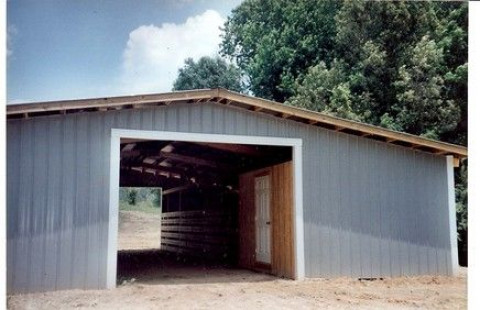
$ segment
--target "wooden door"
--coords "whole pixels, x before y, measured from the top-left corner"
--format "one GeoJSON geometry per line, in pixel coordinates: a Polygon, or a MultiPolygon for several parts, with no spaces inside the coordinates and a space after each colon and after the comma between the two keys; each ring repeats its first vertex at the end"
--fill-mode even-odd
{"type": "Polygon", "coordinates": [[[271,264],[271,221],[270,217],[271,203],[271,196],[270,175],[255,177],[255,185],[254,189],[255,193],[255,227],[256,231],[255,236],[256,242],[256,260],[257,262],[269,265],[271,264]]]}

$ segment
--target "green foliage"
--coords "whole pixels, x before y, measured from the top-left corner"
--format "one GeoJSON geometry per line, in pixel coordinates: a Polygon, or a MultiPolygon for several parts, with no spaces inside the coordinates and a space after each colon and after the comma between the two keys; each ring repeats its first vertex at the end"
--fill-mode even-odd
{"type": "Polygon", "coordinates": [[[468,117],[468,103],[467,99],[468,93],[467,84],[468,72],[468,7],[466,3],[459,5],[454,3],[442,2],[439,9],[440,19],[439,26],[436,31],[436,38],[438,38],[438,46],[444,50],[444,63],[441,69],[444,75],[445,87],[445,95],[448,100],[452,100],[460,109],[461,118],[454,131],[444,133],[441,137],[443,140],[464,145],[467,145],[468,117]]]}
{"type": "Polygon", "coordinates": [[[156,188],[152,188],[151,190],[150,188],[150,195],[152,203],[154,207],[158,207],[158,209],[161,205],[161,189],[156,188]]]}
{"type": "Polygon", "coordinates": [[[292,95],[296,78],[310,67],[322,61],[329,63],[333,58],[335,28],[334,17],[336,12],[341,5],[340,1],[310,0],[295,1],[283,0],[246,0],[240,6],[233,10],[224,27],[223,38],[221,49],[222,54],[231,57],[247,75],[250,83],[249,88],[257,96],[282,102],[292,95]]]}
{"type": "Polygon", "coordinates": [[[135,189],[129,189],[128,194],[127,200],[128,204],[133,205],[135,205],[137,202],[137,190],[135,189]]]}
{"type": "Polygon", "coordinates": [[[242,81],[242,75],[240,69],[232,64],[229,64],[224,60],[219,57],[214,58],[206,57],[202,57],[196,63],[193,59],[189,58],[185,60],[185,66],[179,70],[178,76],[174,83],[173,90],[187,90],[194,89],[217,88],[226,88],[233,91],[242,92],[244,88],[242,81]]]}
{"type": "Polygon", "coordinates": [[[461,165],[457,172],[457,178],[458,182],[455,190],[456,197],[457,225],[459,232],[465,231],[466,232],[468,228],[468,190],[468,164],[467,160],[464,160],[461,165]]]}
{"type": "Polygon", "coordinates": [[[456,186],[455,190],[456,198],[456,211],[457,225],[458,237],[459,259],[460,265],[464,266],[468,265],[468,161],[464,159],[461,164],[460,169],[456,169],[456,186]]]}
{"type": "Polygon", "coordinates": [[[297,93],[287,104],[297,106],[311,110],[315,110],[349,119],[358,120],[362,120],[362,116],[355,113],[356,109],[352,108],[352,95],[350,91],[350,83],[346,79],[346,74],[341,63],[335,61],[330,69],[327,68],[324,62],[320,62],[320,64],[313,67],[309,68],[308,72],[302,82],[296,85],[297,93]]]}
{"type": "Polygon", "coordinates": [[[145,188],[125,187],[121,187],[119,193],[119,199],[120,209],[124,210],[151,209],[156,209],[158,210],[161,206],[161,188],[145,188]]]}
{"type": "Polygon", "coordinates": [[[444,81],[439,69],[441,60],[443,59],[442,50],[438,48],[436,43],[425,36],[414,46],[410,52],[405,52],[410,56],[408,61],[398,69],[398,78],[393,84],[396,91],[397,102],[392,106],[392,113],[395,113],[397,121],[401,130],[418,135],[424,135],[437,140],[441,134],[455,129],[460,117],[460,110],[458,106],[454,104],[452,100],[445,99],[445,95],[442,92],[444,85],[444,81]]]}
{"type": "Polygon", "coordinates": [[[158,207],[153,206],[150,202],[146,201],[142,201],[138,202],[134,205],[127,204],[129,203],[125,201],[120,201],[119,204],[119,210],[122,211],[136,211],[146,213],[155,214],[159,214],[160,210],[158,207]]]}
{"type": "Polygon", "coordinates": [[[450,142],[465,144],[467,125],[467,3],[385,1],[343,1],[305,0],[295,2],[278,0],[247,0],[234,10],[225,24],[221,52],[234,60],[247,76],[250,82],[249,89],[257,96],[368,123],[450,142]]]}

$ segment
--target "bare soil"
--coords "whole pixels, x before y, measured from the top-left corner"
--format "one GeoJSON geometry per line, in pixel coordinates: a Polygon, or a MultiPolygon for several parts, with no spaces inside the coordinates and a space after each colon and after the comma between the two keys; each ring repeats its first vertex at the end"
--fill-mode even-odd
{"type": "Polygon", "coordinates": [[[170,255],[159,250],[138,250],[141,244],[146,249],[151,248],[153,241],[159,242],[158,236],[152,237],[147,230],[158,223],[154,217],[128,213],[121,215],[120,232],[129,232],[125,240],[119,239],[124,249],[136,248],[137,250],[125,250],[118,253],[118,285],[116,289],[108,290],[73,290],[8,296],[8,309],[205,309],[383,309],[467,309],[467,268],[461,268],[460,277],[427,276],[390,278],[370,281],[346,278],[328,279],[309,279],[302,281],[295,281],[276,278],[268,275],[216,264],[211,262],[170,255]]]}
{"type": "Polygon", "coordinates": [[[160,213],[150,213],[138,211],[127,211],[121,210],[119,215],[118,250],[149,249],[160,249],[160,241],[161,219],[160,213]]]}
{"type": "Polygon", "coordinates": [[[112,290],[89,291],[75,290],[8,296],[8,309],[194,309],[369,309],[467,309],[467,299],[466,270],[462,269],[461,276],[456,278],[442,277],[424,277],[400,278],[370,281],[361,281],[354,279],[311,279],[303,281],[295,281],[279,279],[266,275],[243,270],[220,267],[210,267],[170,263],[163,268],[147,268],[135,280],[131,278],[112,290]]]}

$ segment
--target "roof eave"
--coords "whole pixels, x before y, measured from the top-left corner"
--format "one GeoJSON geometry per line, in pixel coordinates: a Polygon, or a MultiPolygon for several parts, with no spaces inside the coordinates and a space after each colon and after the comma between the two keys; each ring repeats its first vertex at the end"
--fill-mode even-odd
{"type": "Polygon", "coordinates": [[[400,143],[407,144],[412,148],[428,148],[430,153],[441,155],[452,155],[458,158],[464,158],[468,156],[468,151],[466,147],[433,140],[405,133],[394,131],[371,125],[343,119],[317,112],[290,106],[271,101],[242,94],[223,89],[203,89],[199,90],[178,91],[165,93],[115,97],[60,101],[7,105],[7,118],[13,118],[17,116],[30,117],[44,114],[92,111],[101,111],[126,108],[136,108],[158,106],[181,102],[192,103],[199,103],[207,101],[227,104],[238,103],[251,108],[254,112],[274,114],[286,118],[293,118],[314,126],[327,126],[336,131],[343,131],[354,132],[363,137],[376,139],[388,143],[396,144],[400,143]]]}

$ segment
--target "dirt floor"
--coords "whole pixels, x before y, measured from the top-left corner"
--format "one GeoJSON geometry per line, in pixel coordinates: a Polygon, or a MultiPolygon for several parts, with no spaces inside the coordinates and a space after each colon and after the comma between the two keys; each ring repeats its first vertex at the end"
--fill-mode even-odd
{"type": "Polygon", "coordinates": [[[216,265],[210,262],[177,257],[159,251],[159,215],[130,211],[122,211],[120,215],[119,246],[121,250],[118,257],[118,288],[110,290],[72,290],[55,292],[8,296],[8,309],[197,309],[367,309],[467,309],[467,269],[462,267],[460,277],[434,277],[430,276],[364,281],[356,279],[310,279],[303,281],[284,280],[267,275],[229,267],[216,265]]]}
{"type": "Polygon", "coordinates": [[[346,309],[467,309],[467,291],[466,268],[461,268],[461,275],[455,278],[430,276],[388,279],[371,281],[360,281],[356,279],[310,279],[303,281],[282,280],[268,275],[222,266],[216,266],[205,262],[178,260],[159,251],[126,251],[119,256],[119,283],[117,289],[94,291],[75,290],[8,296],[8,309],[181,309],[346,309]]]}
{"type": "Polygon", "coordinates": [[[121,210],[119,216],[119,225],[118,248],[120,250],[145,249],[159,249],[160,245],[160,231],[161,227],[160,220],[160,213],[151,213],[136,211],[127,211],[121,210]]]}

